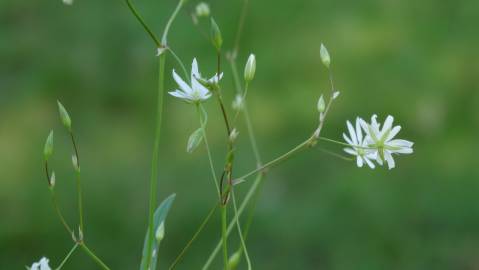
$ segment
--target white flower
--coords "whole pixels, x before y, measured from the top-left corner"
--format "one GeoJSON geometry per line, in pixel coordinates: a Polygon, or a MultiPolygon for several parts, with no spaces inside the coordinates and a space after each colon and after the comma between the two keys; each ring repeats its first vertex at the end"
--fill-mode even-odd
{"type": "MultiPolygon", "coordinates": [[[[191,86],[189,85],[173,70],[173,77],[180,89],[176,89],[175,91],[169,92],[169,94],[176,97],[184,100],[189,103],[198,103],[203,101],[211,97],[211,92],[197,80],[202,78],[198,70],[198,65],[195,57],[193,60],[191,74],[191,86]]],[[[221,77],[218,80],[218,76],[215,76],[209,80],[218,81],[221,77]]]]}
{"type": "Polygon", "coordinates": [[[204,2],[200,2],[196,7],[195,9],[196,11],[196,16],[201,17],[208,17],[210,14],[210,9],[208,4],[204,2]]]}
{"type": "Polygon", "coordinates": [[[365,162],[370,168],[374,169],[375,167],[374,163],[370,160],[375,158],[376,154],[374,150],[368,149],[368,141],[366,137],[363,137],[363,135],[360,123],[364,121],[360,118],[356,118],[356,130],[348,120],[347,125],[349,131],[350,137],[343,133],[343,137],[346,141],[346,142],[352,146],[344,149],[345,152],[352,155],[356,157],[357,166],[361,168],[365,162]]]}
{"type": "Polygon", "coordinates": [[[413,148],[412,150],[413,142],[400,139],[392,139],[398,134],[401,129],[401,126],[393,126],[393,117],[388,115],[382,127],[377,121],[377,115],[373,115],[371,118],[371,123],[369,124],[362,120],[361,125],[364,130],[367,134],[368,146],[376,148],[377,151],[376,160],[382,166],[384,160],[387,162],[389,170],[395,167],[395,162],[392,156],[394,154],[409,154],[413,153],[413,148]]]}
{"type": "Polygon", "coordinates": [[[235,110],[242,110],[243,106],[243,98],[241,94],[237,94],[235,97],[234,101],[232,103],[232,108],[235,110]]]}
{"type": "Polygon", "coordinates": [[[49,265],[49,259],[45,257],[42,257],[39,262],[37,262],[33,263],[31,267],[28,269],[33,270],[51,270],[50,266],[49,265]]]}

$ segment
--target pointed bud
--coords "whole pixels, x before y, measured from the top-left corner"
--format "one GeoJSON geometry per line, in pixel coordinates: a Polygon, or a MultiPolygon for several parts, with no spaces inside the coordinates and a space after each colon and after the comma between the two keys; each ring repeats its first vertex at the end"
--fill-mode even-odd
{"type": "Polygon", "coordinates": [[[246,82],[250,82],[254,77],[256,68],[256,61],[255,56],[254,54],[250,54],[250,55],[245,66],[244,74],[244,78],[246,82]]]}
{"type": "Polygon", "coordinates": [[[53,130],[51,130],[46,140],[44,148],[44,159],[46,162],[50,158],[53,153],[53,130]]]}
{"type": "Polygon", "coordinates": [[[336,99],[340,94],[340,92],[339,91],[335,91],[333,94],[333,99],[336,99]]]}
{"type": "Polygon", "coordinates": [[[76,155],[72,155],[72,163],[73,167],[76,172],[80,172],[80,168],[78,163],[78,159],[76,155]]]}
{"type": "Polygon", "coordinates": [[[164,237],[165,234],[164,223],[163,221],[158,227],[155,234],[156,239],[158,243],[162,241],[164,237]]]}
{"type": "Polygon", "coordinates": [[[327,49],[324,45],[325,44],[321,44],[320,53],[321,60],[324,65],[329,69],[331,61],[329,53],[327,49]]]}
{"type": "Polygon", "coordinates": [[[62,2],[66,5],[72,5],[73,4],[73,0],[62,0],[62,2]]]}
{"type": "Polygon", "coordinates": [[[223,41],[222,37],[221,32],[217,24],[213,18],[211,18],[211,40],[213,44],[217,51],[220,51],[223,41]]]}
{"type": "Polygon", "coordinates": [[[208,4],[204,2],[201,2],[196,6],[195,11],[196,11],[195,15],[200,18],[203,17],[208,17],[210,14],[210,9],[208,4]]]}
{"type": "Polygon", "coordinates": [[[239,250],[230,256],[230,257],[228,261],[228,270],[233,270],[237,269],[238,266],[241,258],[241,251],[239,250]]]}
{"type": "Polygon", "coordinates": [[[54,188],[56,181],[55,171],[54,173],[53,171],[52,174],[49,180],[49,182],[50,188],[54,188]]]}
{"type": "Polygon", "coordinates": [[[83,234],[83,230],[82,232],[81,227],[79,227],[78,230],[79,241],[83,241],[84,237],[83,234]]]}
{"type": "Polygon", "coordinates": [[[319,112],[319,113],[323,113],[324,112],[326,107],[325,102],[322,94],[319,99],[317,104],[317,108],[319,112]]]}
{"type": "Polygon", "coordinates": [[[157,48],[157,52],[156,56],[159,56],[162,55],[166,50],[167,52],[167,48],[165,47],[159,47],[157,48]]]}
{"type": "Polygon", "coordinates": [[[59,102],[61,101],[57,101],[60,117],[63,124],[68,130],[69,131],[71,131],[71,119],[67,111],[64,106],[59,102]]]}
{"type": "Polygon", "coordinates": [[[239,134],[239,133],[235,127],[231,132],[229,136],[229,139],[231,143],[234,143],[236,140],[239,134]]]}
{"type": "Polygon", "coordinates": [[[235,97],[234,101],[232,103],[232,108],[237,111],[242,110],[243,106],[243,98],[241,94],[237,94],[235,97]]]}

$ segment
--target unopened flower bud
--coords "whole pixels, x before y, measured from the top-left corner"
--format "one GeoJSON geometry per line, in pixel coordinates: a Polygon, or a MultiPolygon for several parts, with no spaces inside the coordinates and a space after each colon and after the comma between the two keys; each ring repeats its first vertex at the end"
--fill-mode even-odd
{"type": "Polygon", "coordinates": [[[331,61],[329,53],[327,49],[324,45],[325,44],[321,44],[320,53],[321,60],[324,65],[329,69],[331,61]]]}
{"type": "Polygon", "coordinates": [[[76,155],[72,155],[72,163],[73,167],[76,172],[80,172],[80,168],[78,163],[78,159],[76,155]]]}
{"type": "Polygon", "coordinates": [[[49,182],[50,188],[54,188],[56,181],[55,171],[54,173],[53,171],[50,177],[49,182]]]}
{"type": "Polygon", "coordinates": [[[195,15],[198,17],[208,17],[210,14],[210,9],[208,4],[204,2],[201,2],[196,6],[195,11],[196,11],[195,15]]]}
{"type": "Polygon", "coordinates": [[[59,102],[61,101],[57,101],[60,117],[63,124],[70,132],[71,130],[71,119],[67,111],[64,106],[59,102]]]}
{"type": "Polygon", "coordinates": [[[236,140],[239,134],[239,133],[235,127],[231,132],[229,136],[229,138],[230,142],[234,143],[236,140]]]}
{"type": "Polygon", "coordinates": [[[340,92],[339,91],[335,91],[333,94],[333,99],[336,99],[340,94],[340,92]]]}
{"type": "Polygon", "coordinates": [[[237,269],[238,266],[241,258],[241,251],[237,250],[234,254],[233,253],[230,257],[228,261],[228,268],[226,269],[233,270],[237,269]]]}
{"type": "Polygon", "coordinates": [[[322,94],[319,99],[317,104],[317,108],[319,112],[319,113],[323,113],[324,112],[326,107],[325,102],[322,94]]]}
{"type": "Polygon", "coordinates": [[[217,24],[213,18],[211,18],[211,40],[213,44],[217,51],[220,51],[223,41],[222,37],[221,32],[217,24]]]}
{"type": "Polygon", "coordinates": [[[246,82],[250,82],[254,77],[256,68],[256,61],[255,56],[254,54],[250,54],[250,55],[245,66],[244,74],[244,78],[246,82]]]}
{"type": "Polygon", "coordinates": [[[66,5],[72,5],[73,4],[73,0],[62,0],[62,2],[66,5]]]}
{"type": "Polygon", "coordinates": [[[50,158],[53,153],[53,130],[51,130],[46,140],[44,148],[44,158],[46,162],[49,158],[50,158]]]}
{"type": "Polygon", "coordinates": [[[242,95],[238,94],[237,94],[232,104],[232,108],[237,111],[242,110],[243,106],[243,99],[242,95]]]}
{"type": "Polygon", "coordinates": [[[158,243],[162,241],[164,237],[165,234],[164,223],[163,221],[158,227],[155,233],[155,236],[158,243]]]}

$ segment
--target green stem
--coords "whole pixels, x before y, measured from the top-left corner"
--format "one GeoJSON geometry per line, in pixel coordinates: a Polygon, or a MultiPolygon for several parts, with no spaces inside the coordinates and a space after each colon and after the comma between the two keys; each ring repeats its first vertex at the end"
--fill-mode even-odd
{"type": "Polygon", "coordinates": [[[154,241],[154,212],[157,205],[157,200],[158,176],[159,150],[161,131],[162,122],[163,106],[164,84],[165,56],[165,53],[159,56],[159,72],[157,104],[157,111],[156,128],[152,159],[151,170],[150,186],[149,209],[149,219],[147,249],[147,262],[145,265],[145,270],[149,268],[151,260],[152,253],[154,241]]]}
{"type": "Polygon", "coordinates": [[[61,263],[56,269],[57,270],[61,270],[61,269],[64,265],[69,259],[74,252],[77,248],[79,244],[77,243],[76,243],[66,256],[61,263]]]}
{"type": "Polygon", "coordinates": [[[238,51],[239,51],[239,47],[241,35],[242,33],[247,12],[248,0],[244,0],[242,10],[240,17],[239,23],[238,25],[238,29],[236,33],[234,49],[233,50],[234,56],[235,58],[238,51]]]}
{"type": "Polygon", "coordinates": [[[99,258],[94,254],[94,252],[89,249],[83,241],[82,243],[80,243],[81,248],[85,251],[85,253],[95,261],[102,269],[106,270],[110,270],[110,268],[99,258]]]}
{"type": "Polygon", "coordinates": [[[189,81],[190,81],[190,77],[186,69],[184,64],[178,56],[172,49],[168,47],[168,52],[169,50],[175,60],[177,61],[181,68],[184,74],[185,78],[189,81]]]}
{"type": "Polygon", "coordinates": [[[223,204],[225,205],[221,205],[221,232],[223,251],[224,270],[228,270],[228,260],[227,241],[227,236],[228,238],[227,231],[227,204],[223,204]]]}
{"type": "Polygon", "coordinates": [[[221,199],[221,193],[216,174],[213,161],[212,156],[207,137],[206,130],[206,119],[204,119],[203,115],[206,115],[204,108],[201,104],[199,104],[195,107],[197,107],[197,112],[199,115],[203,138],[205,143],[205,145],[207,152],[210,168],[211,173],[213,177],[213,181],[214,181],[217,193],[219,199],[221,199]]]}
{"type": "Polygon", "coordinates": [[[218,204],[215,204],[215,205],[210,211],[197,230],[187,244],[183,249],[169,268],[169,270],[173,270],[177,265],[195,240],[204,228],[210,219],[212,217],[218,206],[218,204]]]}
{"type": "Polygon", "coordinates": [[[55,209],[56,213],[59,218],[61,222],[65,228],[69,233],[71,236],[73,233],[73,231],[64,218],[64,217],[59,207],[54,189],[50,187],[52,199],[52,203],[55,209]]]}
{"type": "MultiPolygon", "coordinates": [[[[252,270],[251,263],[248,252],[246,246],[245,242],[241,228],[239,218],[236,218],[236,223],[240,240],[243,252],[244,252],[245,256],[247,262],[248,270],[252,270]]],[[[234,188],[232,188],[231,192],[235,214],[236,215],[238,214],[237,205],[234,190],[234,188]]]]}
{"type": "Polygon", "coordinates": [[[166,45],[167,43],[167,36],[170,28],[174,20],[179,12],[185,1],[186,0],[179,0],[179,1],[174,11],[170,17],[165,27],[162,38],[162,44],[166,45]]]}
{"type": "MultiPolygon", "coordinates": [[[[256,192],[261,183],[264,178],[262,173],[260,173],[257,177],[248,191],[246,195],[237,212],[234,216],[232,220],[229,224],[227,228],[226,235],[228,235],[231,233],[235,226],[236,219],[240,217],[246,207],[246,206],[256,192]]],[[[222,245],[222,240],[220,240],[217,244],[215,248],[208,258],[206,262],[202,268],[202,270],[208,270],[211,265],[214,259],[220,250],[222,245]]]]}
{"type": "Polygon", "coordinates": [[[332,151],[322,148],[318,147],[318,150],[322,152],[330,155],[343,160],[348,161],[352,161],[353,159],[342,155],[332,151]]]}
{"type": "Polygon", "coordinates": [[[283,161],[286,160],[298,152],[299,152],[307,147],[310,147],[315,138],[314,136],[313,136],[304,141],[295,147],[284,154],[278,157],[262,166],[258,167],[257,169],[253,170],[246,174],[240,177],[239,177],[233,181],[233,184],[236,185],[245,181],[247,177],[277,165],[283,161]]]}
{"type": "Polygon", "coordinates": [[[77,171],[76,174],[76,180],[77,190],[78,196],[77,194],[78,200],[78,207],[79,215],[80,229],[82,236],[84,232],[84,231],[83,204],[82,196],[81,177],[80,171],[77,171]]]}
{"type": "Polygon", "coordinates": [[[162,46],[159,40],[143,19],[134,6],[130,1],[131,0],[126,0],[126,2],[130,10],[140,23],[143,27],[144,29],[149,35],[157,47],[161,47],[162,46]]]}
{"type": "Polygon", "coordinates": [[[367,149],[376,149],[372,147],[353,145],[339,141],[332,139],[324,137],[319,137],[318,139],[329,142],[337,144],[344,146],[356,148],[367,149]]]}

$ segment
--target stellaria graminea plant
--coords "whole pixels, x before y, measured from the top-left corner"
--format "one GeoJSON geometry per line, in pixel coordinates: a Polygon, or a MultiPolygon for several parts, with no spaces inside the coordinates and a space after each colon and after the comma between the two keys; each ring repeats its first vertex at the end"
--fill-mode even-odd
{"type": "MultiPolygon", "coordinates": [[[[127,6],[154,43],[159,65],[156,123],[151,169],[148,222],[139,270],[156,270],[160,244],[166,235],[165,228],[166,217],[175,198],[173,193],[158,206],[157,200],[159,151],[162,124],[163,104],[165,93],[165,64],[167,55],[171,55],[181,68],[184,78],[172,70],[172,78],[179,86],[168,94],[193,105],[198,115],[199,127],[187,139],[187,152],[192,152],[204,143],[209,162],[209,168],[219,201],[210,211],[190,240],[168,268],[173,269],[179,264],[191,246],[218,208],[221,210],[221,238],[201,269],[210,269],[214,259],[222,249],[223,269],[228,270],[236,269],[244,257],[248,269],[252,269],[252,261],[249,255],[246,243],[249,228],[253,219],[254,205],[251,209],[245,227],[240,223],[240,217],[254,196],[258,196],[261,184],[268,170],[304,150],[315,147],[320,140],[345,146],[344,151],[355,157],[357,166],[362,168],[365,163],[373,170],[376,166],[373,161],[380,165],[387,163],[390,170],[396,166],[393,155],[413,153],[412,142],[393,138],[401,131],[399,126],[392,127],[393,118],[389,115],[381,128],[374,114],[369,124],[358,116],[354,126],[347,120],[348,135],[342,134],[346,142],[323,137],[321,133],[333,102],[339,97],[340,92],[334,87],[331,56],[324,43],[319,46],[319,56],[329,75],[330,93],[320,94],[316,105],[318,113],[318,121],[312,134],[299,144],[284,154],[263,164],[247,104],[248,89],[256,74],[256,56],[251,53],[246,61],[242,81],[237,68],[237,57],[249,0],[245,0],[238,25],[233,48],[225,52],[220,27],[211,15],[212,13],[207,3],[201,2],[194,9],[192,14],[193,24],[199,28],[198,21],[210,17],[210,34],[209,41],[214,48],[217,64],[216,73],[210,78],[205,78],[201,75],[196,58],[192,62],[192,67],[189,75],[186,69],[184,63],[168,44],[168,33],[176,17],[187,1],[180,0],[166,24],[160,40],[138,12],[130,0],[126,0],[127,6]],[[207,137],[208,114],[202,103],[214,97],[220,109],[226,131],[226,142],[227,150],[224,154],[224,162],[219,174],[212,156],[207,137]],[[245,120],[247,134],[257,166],[249,172],[241,176],[233,176],[235,161],[236,142],[239,135],[237,120],[241,117],[245,120]],[[225,105],[221,80],[223,76],[222,63],[223,57],[229,63],[231,70],[230,76],[234,79],[236,96],[232,102],[233,118],[225,105]],[[256,175],[244,198],[237,198],[234,187],[247,181],[252,175],[256,175]],[[241,246],[229,253],[228,237],[236,227],[241,246]],[[232,204],[233,213],[229,218],[227,210],[232,204]]],[[[85,231],[83,217],[83,204],[79,150],[72,127],[72,120],[66,108],[58,100],[58,108],[61,121],[70,137],[73,150],[72,161],[73,169],[76,175],[76,186],[78,203],[78,228],[69,225],[60,208],[55,192],[56,179],[54,171],[51,171],[49,161],[54,152],[53,130],[49,133],[44,148],[44,160],[46,177],[56,214],[67,232],[72,236],[73,246],[56,269],[61,269],[79,247],[102,269],[111,269],[85,244],[85,231]]],[[[32,265],[29,269],[50,270],[49,260],[43,257],[39,262],[32,265]]],[[[64,4],[73,4],[71,0],[64,0],[64,4]]]]}

